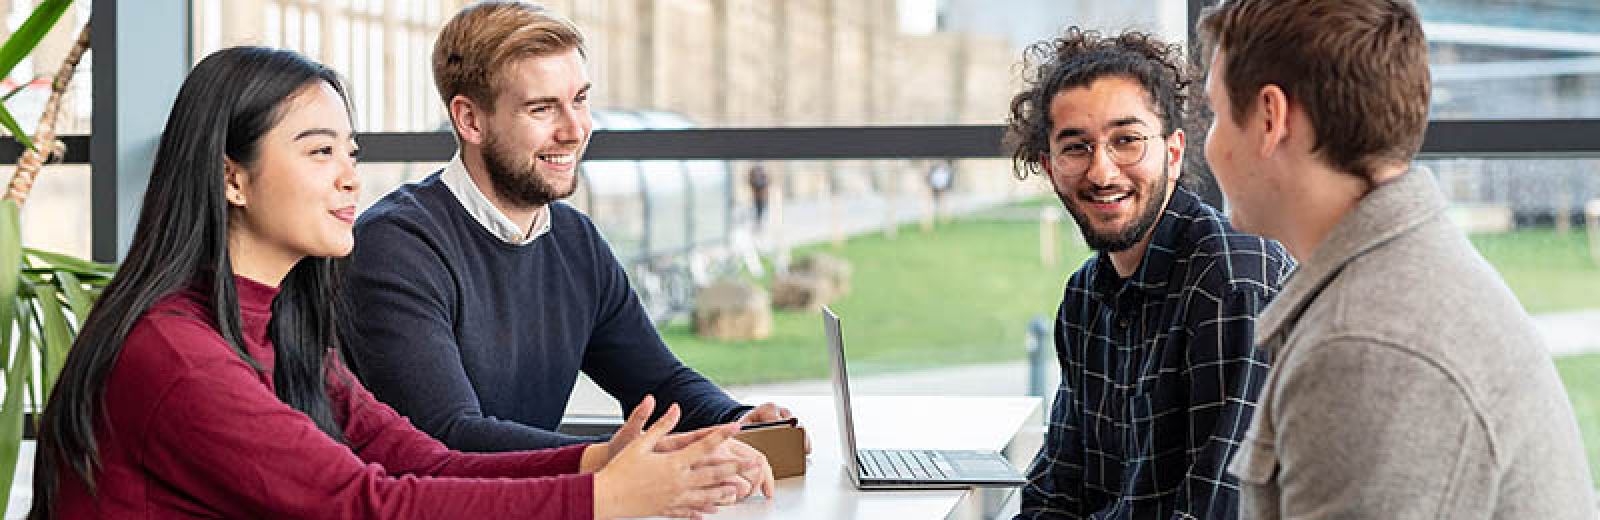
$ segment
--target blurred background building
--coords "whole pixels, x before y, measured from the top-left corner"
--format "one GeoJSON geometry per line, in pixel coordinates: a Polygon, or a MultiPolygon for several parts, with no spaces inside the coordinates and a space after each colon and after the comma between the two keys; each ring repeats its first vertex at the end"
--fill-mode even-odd
{"type": "MultiPolygon", "coordinates": [[[[586,34],[596,127],[608,130],[716,128],[997,125],[1004,123],[1023,49],[1071,24],[1112,32],[1133,27],[1184,43],[1194,16],[1190,0],[550,0],[542,3],[574,20],[586,34]]],[[[1032,361],[1024,368],[1024,335],[1031,318],[1053,312],[1066,276],[1087,254],[1059,210],[1044,179],[1015,180],[1008,160],[997,157],[954,160],[954,187],[946,197],[957,223],[885,246],[899,224],[917,220],[932,206],[927,177],[942,159],[761,161],[776,198],[764,229],[763,249],[827,250],[854,259],[861,271],[848,315],[858,319],[863,372],[921,371],[867,383],[873,392],[1036,393],[1053,365],[1047,338],[1034,337],[1032,361]],[[868,246],[827,247],[826,243],[847,235],[867,238],[868,246]],[[1045,243],[1057,245],[1063,261],[1043,261],[1045,243]],[[1059,224],[1062,241],[1047,232],[1059,224]]],[[[1439,177],[1455,216],[1546,333],[1586,433],[1596,469],[1600,460],[1600,304],[1600,232],[1591,245],[1583,235],[1583,207],[1600,199],[1600,154],[1590,148],[1572,153],[1478,153],[1496,147],[1492,137],[1465,134],[1464,152],[1430,153],[1417,161],[1439,177]]],[[[1432,118],[1440,122],[1576,120],[1600,120],[1600,3],[1595,0],[1418,0],[1430,44],[1434,84],[1432,118]]],[[[191,61],[227,46],[249,44],[292,48],[331,66],[349,80],[357,132],[448,132],[428,58],[435,34],[466,0],[191,0],[191,61]]],[[[725,248],[753,230],[746,176],[758,163],[738,159],[682,161],[638,159],[582,162],[583,183],[571,202],[594,218],[644,293],[660,289],[658,268],[680,269],[681,259],[701,248],[725,248]]],[[[744,343],[700,341],[680,322],[661,327],[676,353],[714,379],[755,394],[827,391],[815,316],[779,313],[772,340],[744,343]]],[[[90,169],[86,163],[46,167],[22,216],[25,245],[85,257],[90,251],[90,169]]],[[[0,83],[0,94],[22,88],[7,105],[31,131],[46,98],[48,79],[90,13],[88,0],[80,0],[31,58],[0,83]]],[[[449,158],[411,163],[365,160],[360,166],[363,207],[401,183],[428,175],[449,158]]],[[[74,79],[60,134],[90,134],[93,50],[74,79]]],[[[5,33],[19,26],[35,1],[0,0],[5,33]]],[[[602,395],[598,401],[575,397],[578,408],[610,410],[602,395]]]]}
{"type": "MultiPolygon", "coordinates": [[[[1065,0],[555,0],[544,3],[574,20],[587,33],[597,109],[672,112],[692,126],[728,127],[941,124],[999,124],[1017,84],[1017,62],[1023,47],[1073,23],[1108,30],[1138,27],[1180,42],[1187,36],[1186,0],[1115,3],[1065,0]]],[[[1589,0],[1421,0],[1435,64],[1435,119],[1578,118],[1600,116],[1600,5],[1589,0]]],[[[438,28],[465,0],[194,0],[193,59],[229,45],[254,44],[294,48],[339,70],[351,83],[358,132],[434,131],[448,128],[430,77],[429,52],[438,28]]],[[[1600,192],[1596,163],[1454,159],[1430,163],[1461,202],[1487,208],[1488,222],[1577,222],[1582,203],[1600,192]]],[[[789,200],[818,200],[828,195],[892,197],[919,188],[928,161],[780,161],[767,166],[789,200]]],[[[46,79],[90,9],[82,1],[30,61],[47,64],[42,71],[25,61],[0,89],[28,84],[11,103],[25,128],[32,128],[48,90],[46,79]]],[[[957,190],[1004,200],[1041,192],[1043,182],[1016,183],[1002,160],[957,160],[957,190]]],[[[87,227],[87,215],[65,215],[24,231],[43,247],[75,253],[88,251],[87,237],[66,231],[87,227]]],[[[35,214],[58,198],[69,207],[87,200],[87,173],[53,172],[42,179],[35,214]]],[[[435,164],[364,164],[367,203],[402,181],[431,173],[435,164]]],[[[88,133],[92,51],[75,81],[61,133],[88,133]]],[[[738,188],[749,163],[726,164],[732,178],[698,199],[746,208],[748,194],[738,188]]],[[[34,2],[0,0],[8,29],[19,25],[34,2]]]]}
{"type": "MultiPolygon", "coordinates": [[[[1432,118],[1448,120],[1600,118],[1600,6],[1600,2],[1587,0],[1423,0],[1418,3],[1426,19],[1434,79],[1432,118]]],[[[1581,223],[1584,202],[1600,195],[1600,160],[1524,161],[1460,159],[1436,161],[1432,164],[1449,193],[1470,216],[1463,219],[1493,229],[1505,229],[1517,224],[1568,226],[1581,223]]]]}

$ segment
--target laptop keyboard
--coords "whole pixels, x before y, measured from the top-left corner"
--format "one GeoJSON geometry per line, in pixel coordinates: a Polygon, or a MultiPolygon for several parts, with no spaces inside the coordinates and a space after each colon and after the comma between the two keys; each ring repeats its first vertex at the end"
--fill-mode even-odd
{"type": "Polygon", "coordinates": [[[864,477],[872,478],[908,480],[937,480],[949,478],[952,468],[935,451],[917,450],[858,450],[857,459],[864,477]]]}

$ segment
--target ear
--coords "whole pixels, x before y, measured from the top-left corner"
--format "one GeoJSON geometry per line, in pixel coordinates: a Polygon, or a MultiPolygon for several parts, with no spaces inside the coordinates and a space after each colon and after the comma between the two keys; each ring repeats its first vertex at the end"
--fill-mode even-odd
{"type": "Polygon", "coordinates": [[[224,156],[224,167],[225,199],[232,207],[246,207],[247,201],[244,193],[248,185],[249,177],[241,166],[230,158],[224,156]]]}
{"type": "Polygon", "coordinates": [[[448,104],[448,111],[458,136],[464,142],[479,146],[483,145],[486,112],[469,98],[463,95],[455,95],[448,104]]]}
{"type": "Polygon", "coordinates": [[[1165,149],[1167,154],[1166,158],[1168,168],[1178,173],[1178,175],[1173,175],[1173,180],[1181,175],[1181,169],[1184,160],[1186,147],[1186,133],[1181,129],[1176,129],[1171,135],[1164,139],[1165,149]]]}
{"type": "Polygon", "coordinates": [[[1285,146],[1290,137],[1289,120],[1290,107],[1286,95],[1278,85],[1269,84],[1262,87],[1256,99],[1256,109],[1250,117],[1256,118],[1257,122],[1262,125],[1262,139],[1259,152],[1262,157],[1268,157],[1275,153],[1280,146],[1285,146]]]}
{"type": "Polygon", "coordinates": [[[1043,172],[1053,181],[1053,165],[1049,152],[1044,152],[1039,155],[1039,163],[1043,172]]]}

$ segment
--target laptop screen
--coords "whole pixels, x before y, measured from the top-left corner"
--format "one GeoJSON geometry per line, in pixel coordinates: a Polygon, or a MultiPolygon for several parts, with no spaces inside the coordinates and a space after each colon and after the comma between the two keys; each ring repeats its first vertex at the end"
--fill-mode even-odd
{"type": "Polygon", "coordinates": [[[829,343],[829,355],[831,363],[831,373],[834,390],[834,398],[838,419],[841,442],[844,449],[842,455],[853,478],[860,474],[856,456],[857,450],[855,441],[842,334],[839,318],[828,306],[822,308],[826,335],[829,343]]]}

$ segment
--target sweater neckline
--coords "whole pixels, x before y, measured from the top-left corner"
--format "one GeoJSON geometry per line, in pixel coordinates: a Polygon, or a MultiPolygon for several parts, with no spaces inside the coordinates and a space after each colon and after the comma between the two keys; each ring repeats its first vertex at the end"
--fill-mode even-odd
{"type": "Polygon", "coordinates": [[[243,276],[235,274],[234,278],[240,310],[243,313],[258,314],[270,314],[273,302],[280,291],[277,287],[270,286],[243,276]]]}

